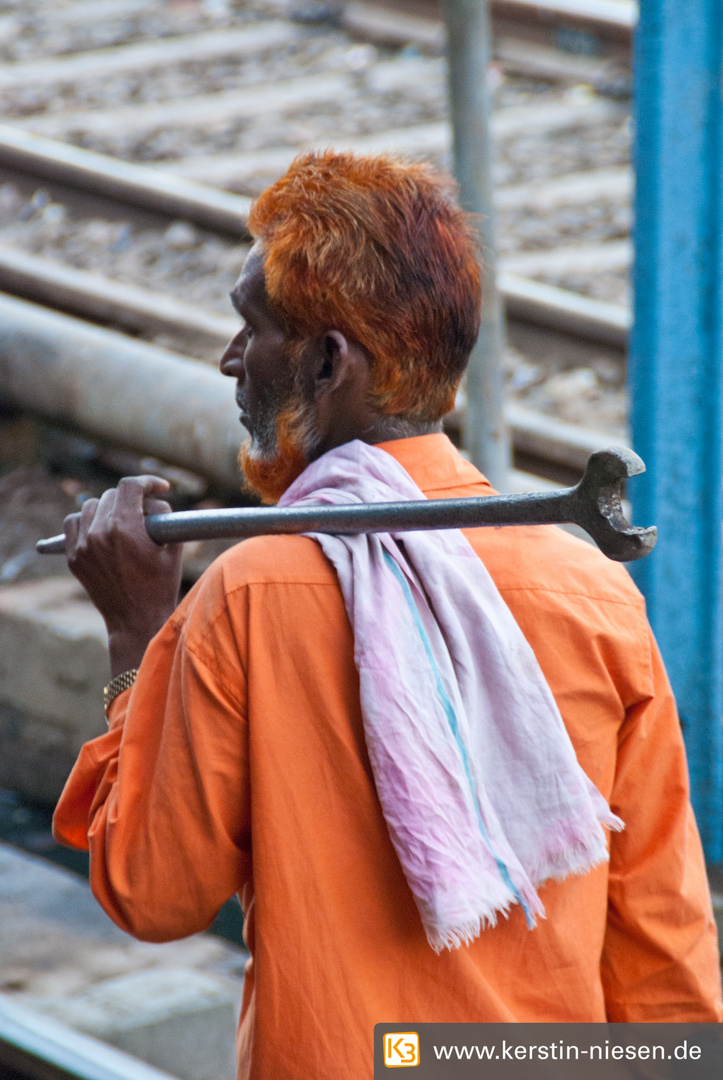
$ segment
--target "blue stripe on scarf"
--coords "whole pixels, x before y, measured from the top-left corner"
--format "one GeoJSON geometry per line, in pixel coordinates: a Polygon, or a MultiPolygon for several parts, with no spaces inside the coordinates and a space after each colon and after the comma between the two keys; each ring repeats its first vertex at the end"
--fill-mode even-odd
{"type": "Polygon", "coordinates": [[[503,881],[523,909],[528,927],[534,927],[535,921],[523,896],[511,880],[507,866],[494,850],[485,827],[478,802],[466,748],[460,734],[458,722],[453,706],[444,686],[432,652],[431,645],[425,628],[421,620],[408,583],[397,563],[386,549],[382,550],[387,565],[399,582],[418,631],[433,672],[438,695],[452,733],[461,756],[477,817],[479,828],[483,839],[494,859],[503,881]]]}

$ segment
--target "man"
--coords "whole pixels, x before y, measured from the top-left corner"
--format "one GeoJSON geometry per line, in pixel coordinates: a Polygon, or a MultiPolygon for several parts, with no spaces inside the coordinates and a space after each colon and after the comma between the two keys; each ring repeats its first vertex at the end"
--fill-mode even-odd
{"type": "MultiPolygon", "coordinates": [[[[700,845],[689,802],[685,757],[672,694],[638,594],[624,569],[555,527],[480,529],[466,532],[532,647],[556,700],[580,764],[626,827],[610,837],[610,863],[539,888],[547,917],[530,931],[519,904],[461,948],[432,951],[387,829],[367,753],[352,630],[335,572],[312,538],[275,536],[243,542],[218,559],[178,607],[179,552],[148,541],[141,514],[163,508],[164,481],[146,477],[126,480],[66,522],[69,563],[106,619],[113,677],[137,669],[109,706],[109,732],[84,747],[55,814],[57,838],[90,851],[93,892],[117,924],[143,940],[170,940],[204,929],[234,891],[241,896],[250,953],[237,1051],[241,1077],[336,1079],[341,1045],[347,1079],[371,1075],[373,1024],[383,1021],[721,1021],[723,1017],[715,931],[700,845]]],[[[376,446],[400,464],[429,498],[491,494],[489,483],[455,451],[440,429],[477,333],[480,287],[472,233],[442,180],[423,166],[329,152],[302,158],[254,204],[249,227],[257,239],[231,297],[244,322],[222,357],[221,371],[237,380],[237,399],[252,440],[241,455],[246,478],[268,501],[276,500],[311,462],[355,439],[376,446]]]]}

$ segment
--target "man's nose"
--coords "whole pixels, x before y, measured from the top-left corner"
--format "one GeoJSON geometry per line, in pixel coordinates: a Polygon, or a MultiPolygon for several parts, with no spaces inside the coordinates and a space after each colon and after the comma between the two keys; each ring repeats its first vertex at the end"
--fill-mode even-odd
{"type": "Polygon", "coordinates": [[[244,374],[244,368],[243,361],[245,346],[245,331],[241,331],[231,339],[224,351],[219,364],[219,368],[222,374],[238,379],[242,378],[244,374]]]}

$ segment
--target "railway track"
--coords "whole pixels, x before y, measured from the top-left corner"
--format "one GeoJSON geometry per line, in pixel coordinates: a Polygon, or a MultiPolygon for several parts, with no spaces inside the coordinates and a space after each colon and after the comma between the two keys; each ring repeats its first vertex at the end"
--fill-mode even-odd
{"type": "MultiPolygon", "coordinates": [[[[298,149],[331,141],[361,150],[400,149],[448,163],[449,144],[439,20],[433,4],[343,5],[330,21],[321,4],[190,2],[183,5],[133,2],[12,5],[0,17],[0,47],[9,61],[0,74],[0,287],[8,292],[209,361],[233,328],[225,298],[245,251],[248,199],[281,172],[298,149]]],[[[501,285],[509,320],[512,430],[517,451],[529,457],[541,453],[540,429],[547,423],[604,428],[623,437],[623,357],[629,317],[625,299],[631,178],[627,158],[627,108],[617,95],[628,61],[634,8],[620,0],[507,0],[493,5],[498,48],[495,136],[498,148],[501,285]],[[601,421],[589,420],[565,387],[571,371],[593,411],[598,400],[606,402],[601,421]]],[[[567,452],[556,436],[556,464],[579,462],[580,447],[567,452]]]]}
{"type": "Polygon", "coordinates": [[[86,1035],[81,1034],[21,1006],[0,994],[0,1074],[4,1080],[173,1080],[166,1074],[112,1047],[86,1035]]]}

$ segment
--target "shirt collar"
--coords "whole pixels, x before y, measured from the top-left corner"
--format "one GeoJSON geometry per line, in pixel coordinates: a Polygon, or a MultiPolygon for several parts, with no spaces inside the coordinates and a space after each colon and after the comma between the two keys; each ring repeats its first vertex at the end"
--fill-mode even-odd
{"type": "Polygon", "coordinates": [[[458,488],[469,485],[484,485],[491,493],[493,489],[484,476],[469,462],[464,459],[444,433],[431,434],[400,439],[376,444],[378,448],[390,454],[403,466],[424,493],[458,488]]]}

